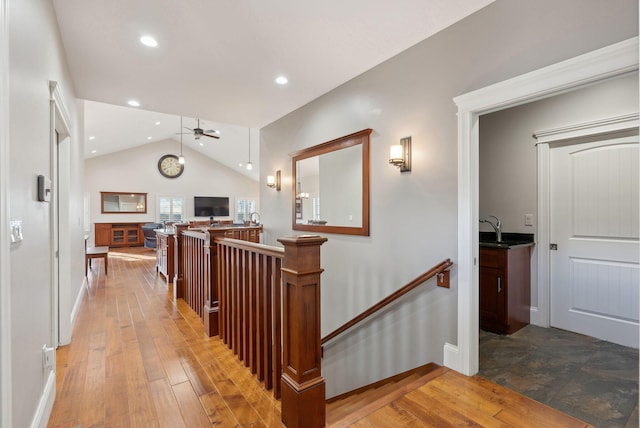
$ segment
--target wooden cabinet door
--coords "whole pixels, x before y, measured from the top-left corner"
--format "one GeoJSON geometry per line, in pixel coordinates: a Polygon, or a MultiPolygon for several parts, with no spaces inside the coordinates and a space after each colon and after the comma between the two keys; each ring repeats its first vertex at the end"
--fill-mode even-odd
{"type": "Polygon", "coordinates": [[[502,269],[486,268],[480,268],[480,315],[481,327],[490,330],[495,331],[496,329],[501,330],[498,326],[503,326],[507,323],[506,310],[506,283],[502,269]]]}
{"type": "Polygon", "coordinates": [[[107,224],[95,223],[95,246],[109,246],[111,243],[111,224],[107,224]]]}

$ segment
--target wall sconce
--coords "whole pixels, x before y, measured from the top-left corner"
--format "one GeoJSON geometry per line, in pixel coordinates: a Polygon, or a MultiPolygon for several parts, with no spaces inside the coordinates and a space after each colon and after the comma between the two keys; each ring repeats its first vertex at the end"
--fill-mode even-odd
{"type": "Polygon", "coordinates": [[[392,145],[390,148],[390,156],[389,163],[399,167],[401,172],[411,171],[411,136],[400,139],[400,145],[392,145]]]}
{"type": "Polygon", "coordinates": [[[277,169],[275,177],[271,175],[267,176],[267,186],[276,189],[276,191],[280,191],[281,189],[281,171],[277,169]]]}

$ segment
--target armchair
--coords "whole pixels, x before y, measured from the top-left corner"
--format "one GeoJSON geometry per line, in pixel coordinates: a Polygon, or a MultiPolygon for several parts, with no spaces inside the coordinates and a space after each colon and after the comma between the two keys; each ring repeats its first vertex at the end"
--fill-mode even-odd
{"type": "Polygon", "coordinates": [[[144,239],[144,248],[151,248],[155,249],[157,247],[155,229],[160,229],[164,226],[159,223],[147,223],[141,227],[144,239]]]}

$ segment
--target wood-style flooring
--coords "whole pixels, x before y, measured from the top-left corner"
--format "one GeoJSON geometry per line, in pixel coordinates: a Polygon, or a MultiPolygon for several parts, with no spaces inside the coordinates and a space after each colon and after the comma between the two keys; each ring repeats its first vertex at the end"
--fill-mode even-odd
{"type": "MultiPolygon", "coordinates": [[[[75,325],[71,344],[57,350],[57,395],[48,427],[82,428],[91,427],[280,427],[280,404],[218,338],[206,338],[200,319],[183,301],[173,302],[171,289],[155,269],[155,252],[140,248],[112,250],[109,254],[109,275],[105,276],[103,261],[94,259],[88,278],[88,286],[75,325]]],[[[477,377],[468,378],[444,368],[416,389],[408,389],[396,394],[387,402],[334,424],[338,426],[381,427],[429,426],[438,427],[476,426],[499,427],[584,427],[588,425],[498,385],[477,377]]],[[[328,413],[327,421],[337,420],[328,413]]]]}

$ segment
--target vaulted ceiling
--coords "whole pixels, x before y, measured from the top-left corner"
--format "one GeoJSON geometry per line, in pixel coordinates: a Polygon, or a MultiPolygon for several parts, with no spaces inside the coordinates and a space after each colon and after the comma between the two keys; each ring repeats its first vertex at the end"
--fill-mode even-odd
{"type": "MultiPolygon", "coordinates": [[[[202,128],[220,129],[221,139],[194,140],[192,136],[183,135],[185,145],[234,168],[247,160],[249,135],[251,131],[251,161],[258,163],[258,129],[285,115],[485,6],[494,0],[328,0],[317,2],[294,0],[53,0],[77,98],[85,99],[86,158],[168,138],[179,141],[180,115],[186,116],[184,126],[194,127],[196,117],[204,121],[202,128]],[[157,40],[157,47],[147,47],[139,41],[146,34],[157,40]],[[274,83],[277,76],[286,76],[289,82],[285,86],[274,83]],[[130,99],[138,100],[140,108],[126,107],[130,99]]],[[[242,168],[244,173],[257,179],[257,170],[248,172],[242,168]]]]}

